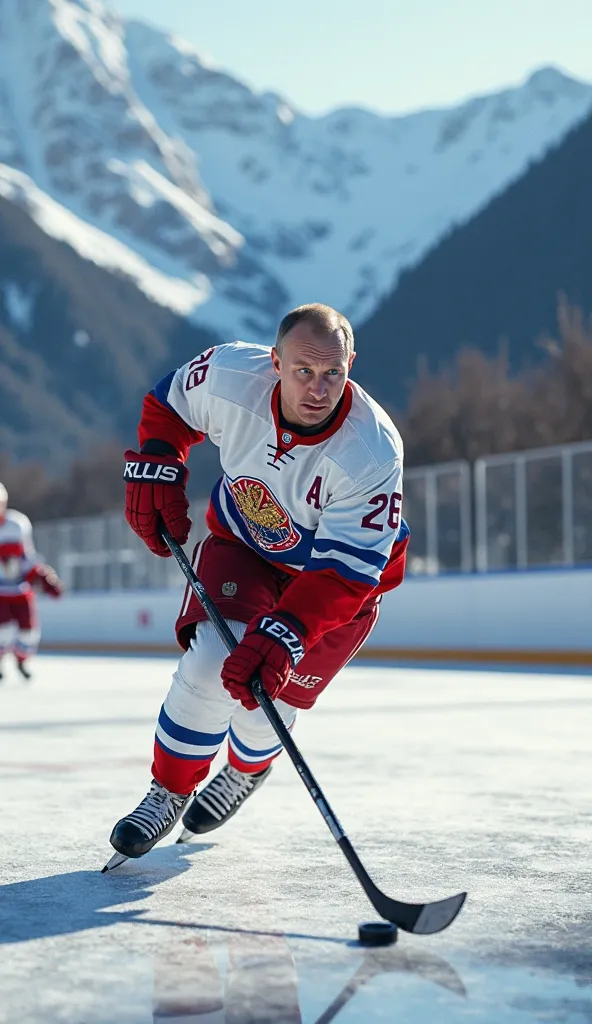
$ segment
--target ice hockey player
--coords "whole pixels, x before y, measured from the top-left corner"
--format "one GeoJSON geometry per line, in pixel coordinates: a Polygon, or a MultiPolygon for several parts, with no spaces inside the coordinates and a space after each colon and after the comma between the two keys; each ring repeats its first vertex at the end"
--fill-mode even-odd
{"type": "Polygon", "coordinates": [[[248,683],[257,672],[287,727],[292,728],[298,709],[307,709],[366,640],[378,617],[380,595],[402,583],[409,530],[401,516],[403,451],[400,436],[387,414],[348,377],[354,358],[354,336],[347,318],[328,306],[313,304],[290,311],[280,324],[274,349],[238,342],[213,347],[160,381],[145,399],[139,429],[140,452],[125,452],[126,519],[155,555],[170,555],[159,533],[162,521],[180,544],[188,539],[189,528],[185,462],[190,448],[208,436],[219,448],[223,475],[214,488],[207,516],[209,535],[196,547],[192,565],[240,643],[229,656],[191,591],[187,588],[175,631],[184,651],[157,721],[151,788],[138,807],[115,825],[110,842],[120,854],[139,857],[171,830],[183,811],[184,838],[213,830],[228,820],[269,775],[273,761],[283,748],[251,693],[248,683]],[[196,787],[207,778],[212,760],[228,736],[228,764],[190,800],[196,787]]]}
{"type": "Polygon", "coordinates": [[[12,649],[20,673],[27,681],[32,676],[26,662],[36,652],[40,637],[36,612],[34,588],[38,587],[53,597],[60,597],[63,587],[54,570],[38,560],[33,543],[31,523],[25,515],[15,510],[7,508],[8,496],[5,486],[0,483],[0,679],[2,679],[2,661],[5,654],[12,649]]]}

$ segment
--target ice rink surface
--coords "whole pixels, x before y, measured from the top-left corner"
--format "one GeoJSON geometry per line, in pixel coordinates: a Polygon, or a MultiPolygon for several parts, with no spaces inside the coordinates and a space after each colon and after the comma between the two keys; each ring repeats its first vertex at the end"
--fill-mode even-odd
{"type": "Polygon", "coordinates": [[[0,692],[0,1021],[21,1024],[314,1024],[382,1021],[445,1024],[453,1021],[516,1024],[541,1021],[563,1024],[592,1021],[592,861],[591,796],[592,678],[588,676],[365,667],[357,663],[332,684],[313,711],[300,715],[295,736],[372,877],[391,897],[408,900],[436,899],[468,888],[469,901],[448,931],[429,938],[400,934],[397,946],[364,952],[355,942],[358,922],[376,917],[287,757],[280,758],[268,782],[226,827],[186,846],[174,845],[176,833],[144,858],[103,876],[99,871],[112,852],[107,840],[114,821],[135,806],[148,788],[154,722],[174,665],[173,660],[51,657],[37,660],[35,682],[26,685],[7,670],[0,692]]]}

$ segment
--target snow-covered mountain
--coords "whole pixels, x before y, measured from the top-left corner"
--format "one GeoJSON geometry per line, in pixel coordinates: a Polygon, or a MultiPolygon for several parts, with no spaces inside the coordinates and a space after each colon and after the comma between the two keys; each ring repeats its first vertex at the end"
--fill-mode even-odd
{"type": "Polygon", "coordinates": [[[131,277],[149,297],[223,336],[270,340],[279,316],[297,302],[320,300],[338,306],[357,323],[369,316],[402,269],[417,262],[444,234],[476,213],[592,110],[592,86],[572,80],[553,68],[542,69],[520,87],[470,101],[454,108],[389,118],[359,109],[341,109],[319,118],[305,117],[277,94],[257,94],[229,74],[212,67],[188,44],[141,23],[123,21],[97,0],[0,0],[0,194],[26,209],[43,230],[67,242],[86,258],[131,277]]]}

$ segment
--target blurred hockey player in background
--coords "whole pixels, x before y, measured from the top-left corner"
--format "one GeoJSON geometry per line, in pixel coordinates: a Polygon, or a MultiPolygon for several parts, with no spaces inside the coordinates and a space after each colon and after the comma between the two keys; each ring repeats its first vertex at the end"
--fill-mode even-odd
{"type": "Polygon", "coordinates": [[[34,588],[39,588],[53,597],[59,597],[63,589],[61,582],[53,569],[39,561],[33,543],[31,523],[25,515],[15,510],[7,508],[8,497],[6,489],[0,482],[0,679],[3,678],[3,659],[6,652],[13,651],[20,674],[27,680],[32,676],[26,661],[37,651],[40,635],[36,611],[34,588]]]}
{"type": "Polygon", "coordinates": [[[401,514],[403,449],[400,437],[388,414],[348,377],[354,358],[354,335],[347,319],[331,307],[315,304],[292,310],[280,323],[274,348],[238,342],[215,346],[161,380],[145,399],[139,430],[140,451],[125,452],[126,519],[155,555],[171,555],[159,532],[163,521],[176,541],[186,542],[191,527],[185,490],[188,449],[208,436],[219,448],[223,475],[214,488],[207,516],[209,535],[195,548],[193,566],[239,642],[230,656],[188,587],[176,628],[183,654],[157,722],[151,789],[136,809],[117,823],[109,840],[121,855],[138,858],[169,832],[183,812],[183,839],[215,829],[228,820],[267,777],[282,746],[250,690],[249,682],[256,672],[288,728],[293,726],[298,709],[307,709],[366,640],[378,617],[380,595],[402,583],[409,533],[401,514]],[[192,799],[225,737],[228,741],[228,763],[192,799]]]}

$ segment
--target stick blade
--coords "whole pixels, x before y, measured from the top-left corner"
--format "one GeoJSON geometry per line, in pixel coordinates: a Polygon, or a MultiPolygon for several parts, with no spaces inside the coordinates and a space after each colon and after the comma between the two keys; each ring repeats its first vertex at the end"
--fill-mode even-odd
{"type": "Polygon", "coordinates": [[[385,919],[393,923],[408,933],[428,935],[444,930],[453,922],[459,913],[466,899],[466,893],[461,893],[443,900],[424,904],[411,904],[397,901],[388,897],[374,886],[365,889],[376,911],[385,919]]]}
{"type": "Polygon", "coordinates": [[[464,905],[467,893],[463,892],[456,895],[437,902],[425,904],[421,909],[416,921],[411,930],[413,934],[421,934],[425,935],[437,933],[448,927],[455,919],[464,905]]]}

